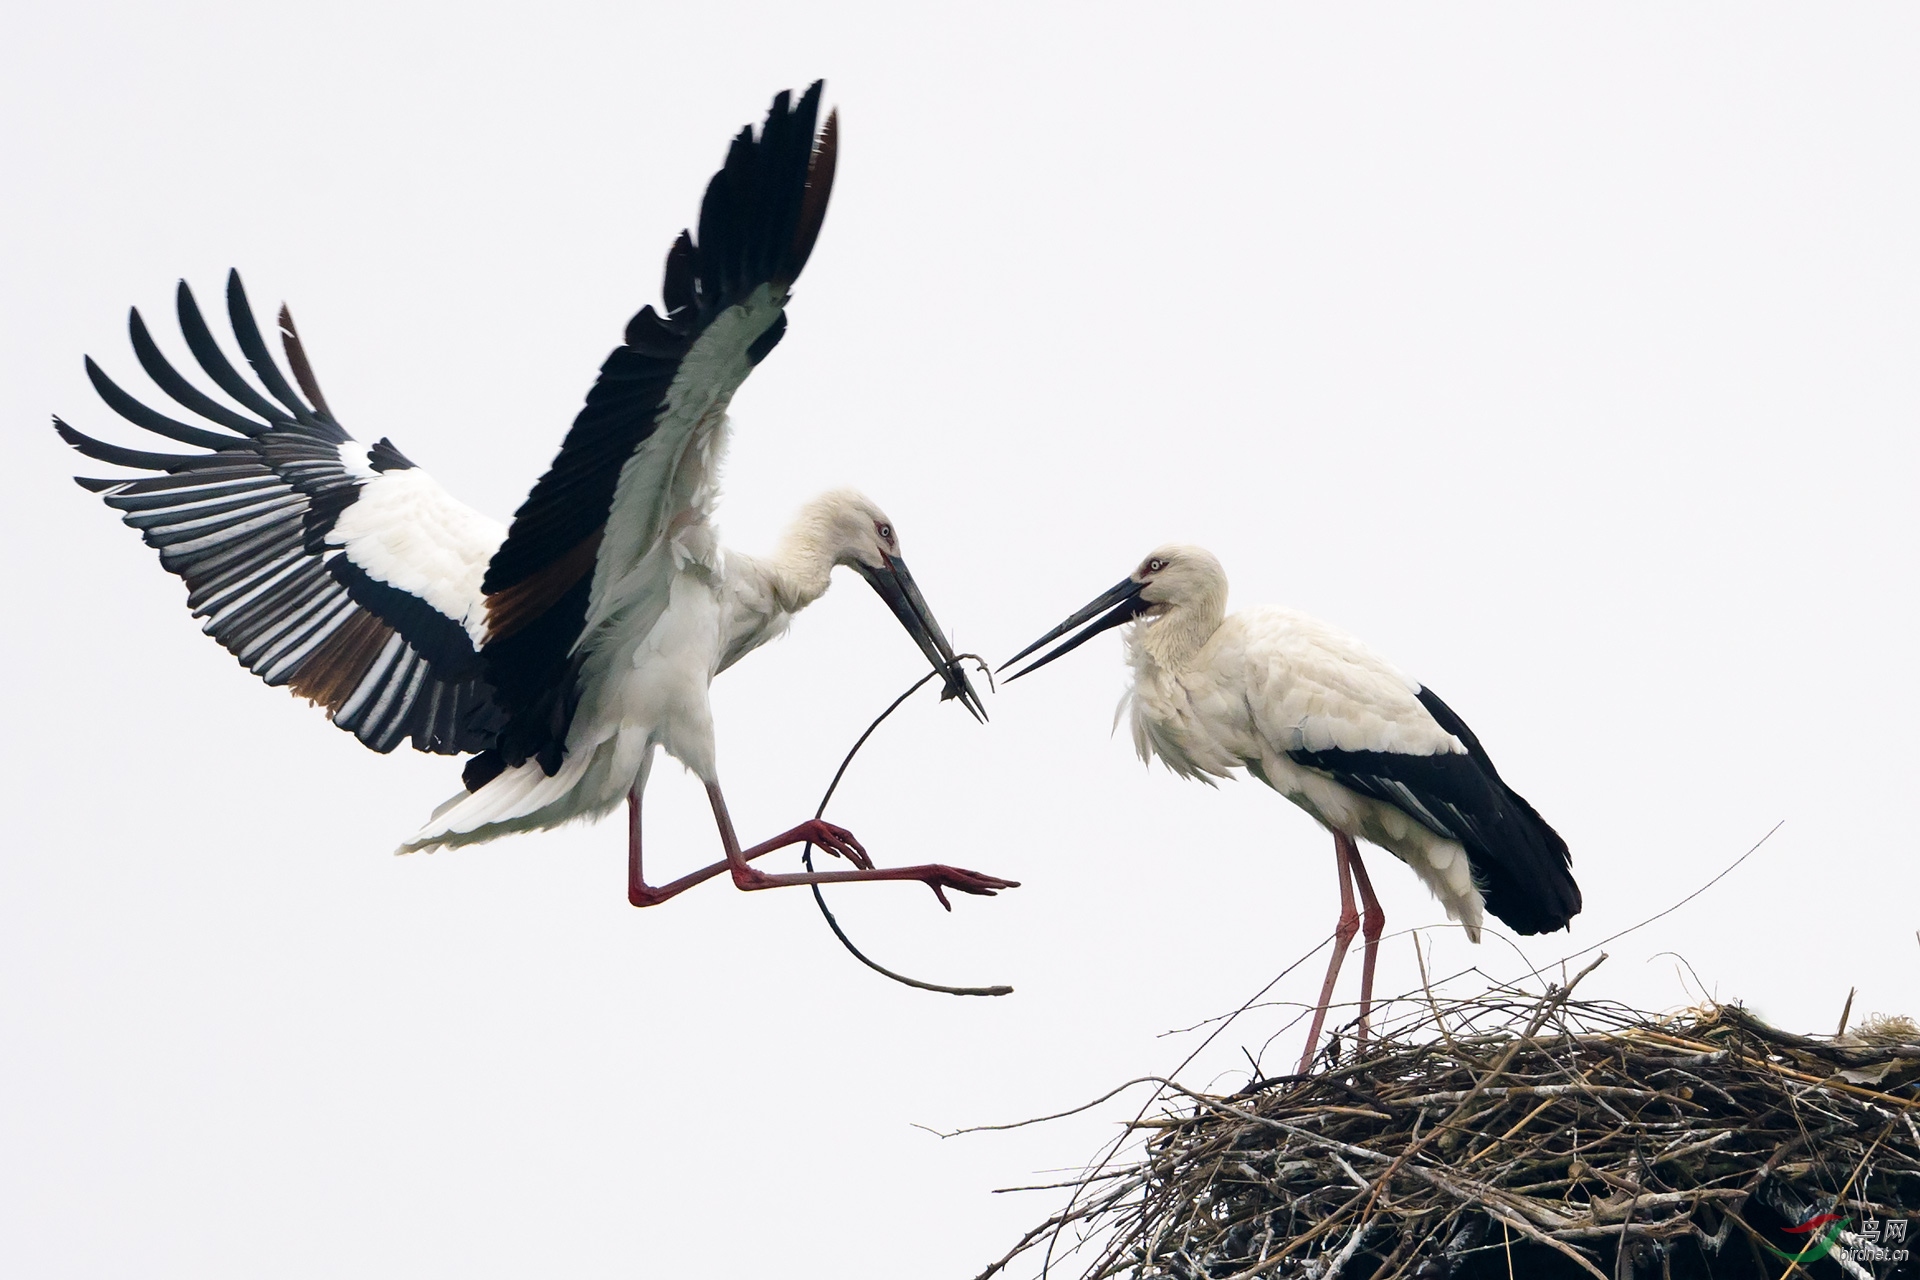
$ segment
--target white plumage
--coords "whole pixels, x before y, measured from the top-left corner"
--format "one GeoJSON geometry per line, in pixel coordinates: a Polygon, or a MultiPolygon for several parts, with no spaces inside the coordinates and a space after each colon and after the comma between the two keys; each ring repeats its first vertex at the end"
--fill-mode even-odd
{"type": "Polygon", "coordinates": [[[747,654],[785,632],[795,614],[824,595],[834,566],[863,564],[879,572],[900,546],[889,519],[871,502],[851,489],[825,494],[808,504],[773,556],[757,558],[721,547],[711,518],[726,422],[714,426],[715,446],[698,450],[701,504],[672,512],[672,533],[642,564],[610,585],[595,615],[578,680],[580,701],[573,714],[561,768],[549,777],[536,759],[509,767],[477,790],[454,795],[400,850],[404,852],[473,843],[516,831],[551,828],[578,818],[600,818],[642,787],[655,747],[664,749],[705,783],[718,785],[718,773],[709,696],[710,680],[747,654]]]}
{"type": "Polygon", "coordinates": [[[1353,906],[1352,877],[1367,908],[1359,1035],[1366,1035],[1377,943],[1384,921],[1354,842],[1363,840],[1386,849],[1412,868],[1474,942],[1489,911],[1523,934],[1561,928],[1581,907],[1564,842],[1517,793],[1506,787],[1471,731],[1438,697],[1340,630],[1289,609],[1262,607],[1226,615],[1227,579],[1217,559],[1201,548],[1173,545],[1154,551],[1125,579],[1005,664],[1009,666],[1056,639],[1080,632],[1015,676],[1025,675],[1110,627],[1132,623],[1125,647],[1132,678],[1121,708],[1142,761],[1157,757],[1178,775],[1210,783],[1244,768],[1313,816],[1334,835],[1343,907],[1332,956],[1300,1069],[1309,1067],[1342,959],[1363,921],[1353,906]]]}
{"type": "Polygon", "coordinates": [[[1133,740],[1143,763],[1157,757],[1182,777],[1222,778],[1254,761],[1261,779],[1326,825],[1387,848],[1417,872],[1453,918],[1477,941],[1485,907],[1458,842],[1436,834],[1414,816],[1423,811],[1417,800],[1405,795],[1406,810],[1350,790],[1318,771],[1294,763],[1290,752],[1381,751],[1412,755],[1465,754],[1465,746],[1440,727],[1416,698],[1420,687],[1348,635],[1316,619],[1280,607],[1264,605],[1227,617],[1191,656],[1153,641],[1169,639],[1158,625],[1136,626],[1126,642],[1133,679],[1125,698],[1133,740]]]}

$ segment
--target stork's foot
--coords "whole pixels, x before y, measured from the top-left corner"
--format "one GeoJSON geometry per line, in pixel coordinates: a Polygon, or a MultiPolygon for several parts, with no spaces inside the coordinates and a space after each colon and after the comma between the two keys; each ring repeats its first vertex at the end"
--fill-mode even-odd
{"type": "Polygon", "coordinates": [[[944,889],[980,896],[994,896],[999,890],[1020,887],[1018,882],[965,869],[936,864],[904,870],[921,873],[915,876],[932,889],[943,908],[951,911],[951,905],[945,895],[944,889]]]}
{"type": "Polygon", "coordinates": [[[798,837],[798,842],[810,842],[832,855],[845,858],[858,868],[869,869],[873,866],[872,860],[853,833],[844,828],[820,819],[813,819],[799,825],[790,834],[798,837]]]}

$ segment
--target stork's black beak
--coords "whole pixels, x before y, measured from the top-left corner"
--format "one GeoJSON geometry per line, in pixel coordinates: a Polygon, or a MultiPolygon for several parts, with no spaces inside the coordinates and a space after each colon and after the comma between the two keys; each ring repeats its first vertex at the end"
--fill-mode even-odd
{"type": "Polygon", "coordinates": [[[1037,650],[1088,622],[1097,618],[1086,630],[1010,677],[1015,680],[1047,664],[1082,644],[1094,635],[1133,620],[1153,606],[1141,596],[1146,584],[1128,577],[1108,590],[998,668],[1002,671],[1037,650]]]}
{"type": "Polygon", "coordinates": [[[984,706],[959,663],[904,562],[899,557],[888,555],[884,567],[875,568],[855,559],[853,566],[885,601],[945,682],[941,700],[958,697],[975,718],[983,723],[988,719],[984,706]]]}

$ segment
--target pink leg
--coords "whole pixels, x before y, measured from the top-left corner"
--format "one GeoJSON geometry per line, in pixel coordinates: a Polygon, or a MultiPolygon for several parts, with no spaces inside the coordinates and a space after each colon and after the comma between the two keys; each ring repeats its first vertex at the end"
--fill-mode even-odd
{"type": "Polygon", "coordinates": [[[857,839],[845,829],[817,819],[807,821],[772,839],[742,851],[717,784],[707,786],[727,858],[659,887],[647,886],[641,870],[640,798],[629,792],[629,901],[636,907],[654,906],[726,871],[740,889],[753,890],[790,885],[876,880],[917,880],[927,883],[950,911],[944,888],[991,897],[1002,888],[1018,887],[1018,882],[936,864],[876,871],[857,839]],[[771,876],[753,870],[748,863],[768,852],[808,841],[850,861],[860,870],[843,872],[818,872],[771,876]]]}
{"type": "Polygon", "coordinates": [[[1346,953],[1360,926],[1360,916],[1355,904],[1350,872],[1354,851],[1352,841],[1342,833],[1334,832],[1336,857],[1342,908],[1333,941],[1333,950],[1320,995],[1311,1023],[1298,1073],[1303,1075],[1308,1074],[1316,1051],[1338,975],[1346,953]]]}
{"type": "MultiPolygon", "coordinates": [[[[644,881],[641,857],[642,842],[640,797],[636,788],[628,794],[629,836],[629,902],[637,908],[657,905],[729,869],[732,864],[725,859],[660,887],[649,886],[644,881]]],[[[856,838],[843,828],[818,820],[810,820],[768,841],[740,853],[745,861],[793,844],[811,841],[832,854],[846,857],[858,867],[866,868],[873,865],[856,838]]]]}
{"type": "Polygon", "coordinates": [[[737,887],[748,891],[796,885],[874,881],[918,881],[929,885],[944,908],[951,910],[944,889],[991,897],[999,890],[1019,886],[1017,882],[937,863],[899,868],[877,869],[868,865],[859,870],[768,875],[750,868],[747,860],[765,846],[757,846],[753,852],[741,852],[719,785],[709,782],[707,788],[717,824],[728,856],[727,866],[737,887]]]}
{"type": "Polygon", "coordinates": [[[1364,1047],[1369,1037],[1369,1021],[1378,943],[1384,927],[1384,913],[1374,893],[1356,845],[1349,842],[1348,851],[1351,871],[1356,883],[1364,913],[1362,932],[1365,941],[1357,1043],[1364,1047]]]}

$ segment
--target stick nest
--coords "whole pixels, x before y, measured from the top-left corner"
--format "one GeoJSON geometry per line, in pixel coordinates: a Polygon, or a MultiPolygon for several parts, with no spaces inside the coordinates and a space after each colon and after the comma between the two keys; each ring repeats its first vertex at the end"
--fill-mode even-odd
{"type": "Polygon", "coordinates": [[[1911,1022],[1880,1019],[1855,1035],[1819,1040],[1778,1030],[1739,1006],[1712,1006],[1665,1018],[1570,998],[1571,985],[1544,995],[1501,987],[1470,1000],[1396,1002],[1379,1037],[1315,1075],[1258,1080],[1232,1096],[1199,1095],[1171,1086],[1179,1101],[1131,1126],[1145,1138],[1128,1163],[1096,1169],[1074,1187],[1074,1200],[1005,1259],[1046,1241],[1053,1271],[1077,1252],[1087,1280],[1249,1280],[1253,1277],[1445,1278],[1595,1276],[1906,1275],[1920,1270],[1860,1231],[1920,1214],[1920,1103],[1910,1082],[1920,1077],[1920,1047],[1911,1022]],[[1783,1230],[1829,1211],[1852,1219],[1826,1257],[1792,1266],[1767,1250],[1803,1251],[1827,1229],[1795,1235],[1783,1230]]]}

